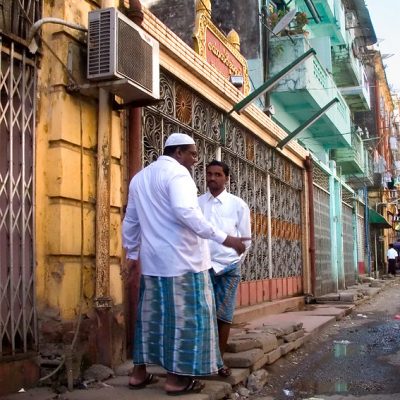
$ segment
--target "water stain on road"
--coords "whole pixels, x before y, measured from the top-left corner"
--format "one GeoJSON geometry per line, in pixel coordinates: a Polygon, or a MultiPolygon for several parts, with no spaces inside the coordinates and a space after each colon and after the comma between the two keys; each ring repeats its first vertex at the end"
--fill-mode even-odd
{"type": "Polygon", "coordinates": [[[369,319],[342,330],[338,334],[327,341],[313,351],[309,351],[305,358],[300,362],[301,368],[293,368],[291,378],[285,382],[285,387],[293,396],[276,393],[276,399],[302,399],[312,396],[342,394],[362,395],[400,392],[399,368],[400,362],[400,322],[393,320],[370,321],[369,319]]]}

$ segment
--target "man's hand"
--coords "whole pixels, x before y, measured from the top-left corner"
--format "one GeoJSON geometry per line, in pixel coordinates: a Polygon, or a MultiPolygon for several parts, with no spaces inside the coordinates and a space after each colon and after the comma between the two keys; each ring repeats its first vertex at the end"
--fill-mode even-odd
{"type": "Polygon", "coordinates": [[[251,238],[245,237],[238,237],[230,236],[228,235],[224,242],[222,244],[227,247],[229,247],[235,249],[239,256],[240,255],[246,250],[246,245],[242,242],[246,241],[251,240],[251,238]]]}

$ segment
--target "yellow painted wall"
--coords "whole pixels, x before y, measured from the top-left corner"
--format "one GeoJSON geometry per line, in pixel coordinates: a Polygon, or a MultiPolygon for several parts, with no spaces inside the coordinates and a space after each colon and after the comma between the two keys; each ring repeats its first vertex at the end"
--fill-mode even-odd
{"type": "MultiPolygon", "coordinates": [[[[95,227],[97,186],[97,132],[98,110],[97,98],[81,94],[77,91],[68,91],[71,76],[67,72],[67,65],[73,65],[71,74],[76,83],[87,83],[85,67],[79,49],[85,47],[85,34],[67,27],[47,23],[41,30],[42,42],[40,68],[38,72],[36,146],[36,211],[36,284],[39,315],[46,309],[58,312],[61,320],[75,322],[81,305],[84,313],[91,316],[94,308],[96,273],[95,259],[96,231],[95,227]]],[[[161,42],[160,65],[200,92],[210,101],[227,111],[243,97],[230,83],[182,42],[159,21],[146,10],[144,28],[161,42]]],[[[120,114],[113,111],[111,120],[110,207],[110,295],[115,307],[114,322],[120,329],[123,323],[123,287],[120,274],[122,253],[121,232],[122,206],[125,201],[126,186],[123,155],[124,137],[120,114]]],[[[232,116],[270,145],[274,146],[287,134],[269,118],[252,104],[243,113],[232,116]]],[[[87,14],[97,3],[92,0],[53,0],[44,2],[43,17],[54,17],[87,26],[87,14]]],[[[302,164],[308,152],[292,141],[282,152],[298,165],[302,164]]],[[[115,353],[122,354],[124,332],[115,328],[113,339],[119,346],[115,353]],[[115,330],[121,335],[116,339],[115,330]]],[[[309,237],[306,228],[303,237],[309,237]]]]}
{"type": "MultiPolygon", "coordinates": [[[[78,312],[82,286],[84,311],[92,308],[95,292],[95,230],[97,150],[97,99],[83,96],[78,93],[68,93],[67,86],[70,80],[66,70],[69,49],[83,47],[84,33],[60,25],[46,24],[41,31],[44,41],[38,79],[38,96],[36,142],[36,226],[37,294],[39,309],[50,308],[59,311],[62,320],[74,320],[78,312]],[[83,255],[81,249],[83,235],[83,255]]],[[[110,202],[111,206],[110,245],[111,296],[115,305],[122,304],[122,288],[119,267],[122,249],[120,236],[122,199],[121,192],[122,183],[121,162],[121,125],[119,113],[113,112],[111,128],[111,179],[110,202]]],[[[44,1],[43,17],[55,17],[86,26],[88,11],[93,8],[94,2],[84,1],[44,1]]],[[[85,71],[73,71],[76,80],[80,80],[85,71]]],[[[76,56],[73,64],[80,64],[76,56]]]]}

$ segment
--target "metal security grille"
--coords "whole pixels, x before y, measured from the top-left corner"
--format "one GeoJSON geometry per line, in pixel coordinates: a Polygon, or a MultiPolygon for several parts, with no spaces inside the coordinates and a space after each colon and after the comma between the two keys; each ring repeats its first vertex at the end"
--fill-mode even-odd
{"type": "Polygon", "coordinates": [[[302,273],[301,228],[301,193],[297,190],[287,185],[276,179],[271,178],[271,197],[272,245],[272,258],[274,262],[272,275],[274,277],[281,277],[300,276],[302,273]]]}
{"type": "Polygon", "coordinates": [[[33,164],[35,101],[35,82],[36,70],[35,65],[27,56],[24,50],[17,52],[13,41],[6,45],[4,39],[1,43],[0,114],[0,360],[6,356],[13,356],[35,350],[37,346],[36,320],[34,294],[33,211],[33,164]]]}
{"type": "Polygon", "coordinates": [[[313,183],[317,185],[321,188],[328,192],[329,192],[329,177],[326,172],[325,172],[321,169],[314,163],[313,174],[313,183]]]}
{"type": "Polygon", "coordinates": [[[160,96],[163,100],[158,106],[143,108],[143,165],[147,165],[161,155],[165,138],[172,132],[184,132],[194,137],[198,148],[199,160],[194,172],[194,178],[200,194],[206,190],[205,175],[205,168],[208,162],[215,158],[219,149],[221,150],[221,159],[229,165],[231,171],[229,191],[243,198],[248,204],[251,211],[253,240],[251,249],[242,268],[242,279],[248,281],[278,277],[302,276],[301,229],[301,210],[302,170],[284,158],[247,130],[232,120],[227,120],[226,135],[226,145],[220,146],[221,141],[219,125],[222,118],[221,112],[191,90],[165,73],[160,74],[160,96]],[[271,199],[271,226],[268,226],[268,199],[271,199]],[[271,232],[271,244],[267,238],[271,232]]]}
{"type": "Polygon", "coordinates": [[[342,193],[342,199],[343,203],[346,203],[347,205],[352,207],[354,199],[354,193],[351,192],[344,187],[343,186],[341,191],[342,193]]]}
{"type": "Polygon", "coordinates": [[[331,243],[330,208],[330,193],[318,186],[314,185],[314,212],[315,234],[315,250],[316,272],[316,291],[315,295],[322,295],[334,292],[336,291],[335,283],[333,278],[332,271],[331,243]]]}
{"type": "Polygon", "coordinates": [[[343,236],[343,254],[344,262],[345,284],[347,286],[353,285],[355,283],[356,273],[356,267],[354,264],[354,247],[353,224],[353,208],[342,202],[342,214],[343,236]]]}
{"type": "Polygon", "coordinates": [[[37,0],[20,0],[8,1],[0,0],[0,28],[3,34],[9,35],[9,34],[22,39],[27,39],[30,27],[36,20],[40,18],[41,8],[41,1],[37,0]]]}
{"type": "Polygon", "coordinates": [[[357,224],[358,222],[357,229],[357,234],[358,238],[357,245],[357,260],[360,262],[365,261],[365,227],[364,218],[358,214],[357,219],[357,224]]]}

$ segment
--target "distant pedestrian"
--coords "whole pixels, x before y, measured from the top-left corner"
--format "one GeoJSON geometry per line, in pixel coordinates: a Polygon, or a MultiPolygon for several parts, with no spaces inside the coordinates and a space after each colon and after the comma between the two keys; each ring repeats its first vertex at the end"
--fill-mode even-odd
{"type": "Polygon", "coordinates": [[[394,276],[396,275],[396,262],[398,255],[397,251],[394,249],[393,244],[394,243],[390,243],[389,246],[388,253],[387,251],[388,269],[388,273],[394,276]]]}

